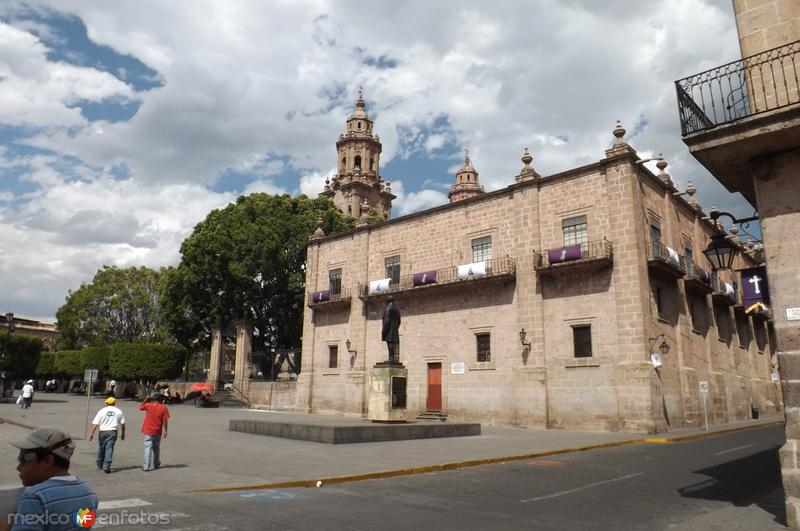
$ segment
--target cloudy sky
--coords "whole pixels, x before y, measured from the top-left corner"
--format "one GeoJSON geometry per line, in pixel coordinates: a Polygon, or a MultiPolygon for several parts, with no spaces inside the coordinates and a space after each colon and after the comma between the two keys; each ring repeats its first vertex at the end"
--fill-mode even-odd
{"type": "Polygon", "coordinates": [[[466,146],[487,190],[513,183],[524,147],[530,148],[537,171],[546,175],[598,160],[609,145],[615,120],[623,120],[629,140],[644,158],[662,151],[681,190],[692,179],[706,208],[713,203],[743,215],[752,213],[740,196],[728,194],[689,154],[680,137],[673,80],[737,59],[739,52],[730,0],[676,0],[382,1],[137,0],[133,1],[31,0],[0,3],[0,310],[42,318],[53,317],[69,289],[76,289],[104,265],[157,267],[177,263],[179,244],[209,211],[253,191],[317,194],[335,163],[335,142],[361,86],[383,148],[381,172],[398,196],[393,213],[397,216],[447,202],[446,192],[466,146]]]}

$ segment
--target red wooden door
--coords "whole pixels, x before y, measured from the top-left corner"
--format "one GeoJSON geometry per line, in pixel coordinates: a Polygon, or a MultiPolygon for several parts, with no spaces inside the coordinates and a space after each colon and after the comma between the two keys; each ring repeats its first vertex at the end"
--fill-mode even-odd
{"type": "Polygon", "coordinates": [[[430,411],[441,411],[442,407],[441,380],[441,373],[442,367],[441,363],[428,363],[428,387],[427,410],[430,411]]]}

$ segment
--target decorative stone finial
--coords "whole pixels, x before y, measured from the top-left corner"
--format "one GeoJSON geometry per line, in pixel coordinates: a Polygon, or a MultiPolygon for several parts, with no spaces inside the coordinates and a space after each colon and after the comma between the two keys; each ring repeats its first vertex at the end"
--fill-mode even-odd
{"type": "Polygon", "coordinates": [[[665,185],[669,187],[673,187],[673,183],[670,175],[666,170],[668,164],[661,153],[656,156],[657,161],[656,165],[659,170],[659,174],[657,176],[661,182],[665,185]]]}
{"type": "Polygon", "coordinates": [[[687,181],[686,193],[691,199],[697,192],[697,191],[693,184],[691,180],[687,181]]]}
{"type": "Polygon", "coordinates": [[[528,173],[534,171],[531,165],[533,158],[529,152],[528,148],[525,146],[523,156],[520,158],[524,165],[520,172],[521,173],[528,173]]]}
{"type": "Polygon", "coordinates": [[[324,190],[326,191],[330,191],[330,180],[327,176],[325,180],[324,190]]]}
{"type": "Polygon", "coordinates": [[[738,226],[734,224],[734,225],[731,226],[729,230],[729,233],[734,236],[738,236],[740,230],[738,226]]]}
{"type": "Polygon", "coordinates": [[[385,186],[385,191],[388,193],[392,193],[391,187],[391,183],[390,181],[386,181],[385,186]]]}
{"type": "Polygon", "coordinates": [[[323,224],[323,219],[319,216],[316,221],[316,227],[309,239],[319,239],[325,237],[325,233],[322,228],[323,224]]]}
{"type": "Polygon", "coordinates": [[[616,125],[613,131],[613,135],[616,137],[615,143],[615,147],[623,145],[627,143],[623,138],[626,132],[625,128],[622,126],[621,121],[617,120],[616,125]]]}

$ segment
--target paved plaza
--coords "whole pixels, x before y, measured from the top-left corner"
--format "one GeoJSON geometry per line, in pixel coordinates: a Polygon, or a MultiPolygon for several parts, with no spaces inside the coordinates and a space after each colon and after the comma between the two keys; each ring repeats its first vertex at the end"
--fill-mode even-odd
{"type": "MultiPolygon", "coordinates": [[[[102,509],[137,508],[146,509],[158,501],[179,495],[182,504],[199,507],[208,496],[236,497],[244,500],[306,496],[304,489],[279,489],[291,483],[313,484],[319,481],[332,488],[339,479],[386,472],[403,475],[410,469],[433,471],[440,465],[485,461],[495,462],[505,457],[522,456],[591,446],[616,445],[627,441],[643,443],[644,435],[630,434],[574,432],[507,427],[484,426],[480,436],[422,440],[336,445],[269,437],[228,431],[229,419],[271,419],[289,422],[332,424],[367,422],[357,417],[292,414],[240,409],[198,409],[189,404],[170,406],[169,436],[162,444],[162,469],[146,473],[141,470],[143,443],[139,430],[143,416],[136,401],[121,400],[116,404],[125,413],[128,424],[127,440],[117,442],[111,474],[105,474],[95,468],[96,443],[83,439],[87,405],[86,396],[38,393],[31,409],[22,412],[14,403],[0,403],[0,439],[6,441],[24,436],[28,426],[61,425],[77,439],[72,471],[92,484],[100,497],[102,509]],[[199,494],[191,491],[212,489],[218,492],[199,494]],[[237,494],[232,488],[248,489],[237,494]]],[[[7,444],[0,444],[0,462],[6,470],[3,483],[16,483],[16,449],[7,444]]],[[[667,434],[668,438],[702,436],[702,430],[683,430],[667,434]]],[[[777,423],[779,417],[739,424],[735,429],[777,423]]],[[[188,512],[162,507],[158,510],[173,517],[189,519],[188,512]]],[[[101,396],[90,398],[90,419],[103,404],[101,396]]],[[[208,526],[181,529],[216,529],[208,526]]]]}

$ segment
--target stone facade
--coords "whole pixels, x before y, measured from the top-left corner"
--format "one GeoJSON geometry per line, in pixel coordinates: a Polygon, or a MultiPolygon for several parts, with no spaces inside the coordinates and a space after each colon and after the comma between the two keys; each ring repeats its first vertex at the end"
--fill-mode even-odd
{"type": "Polygon", "coordinates": [[[795,0],[734,0],[739,40],[748,83],[749,115],[685,136],[684,140],[695,157],[731,191],[740,192],[757,209],[761,224],[766,264],[770,282],[769,291],[775,320],[773,333],[779,362],[786,417],[786,444],[779,450],[789,527],[800,529],[800,468],[798,464],[800,436],[800,269],[800,243],[797,236],[800,225],[800,181],[796,178],[800,172],[800,88],[798,81],[800,66],[800,4],[795,0]],[[759,84],[764,72],[768,72],[767,83],[759,84]],[[777,47],[783,47],[779,52],[773,51],[777,47]]]}
{"type": "MultiPolygon", "coordinates": [[[[624,139],[624,129],[617,125],[614,145],[599,162],[550,176],[536,174],[526,149],[521,172],[510,186],[381,223],[360,226],[346,233],[327,236],[316,233],[309,242],[306,275],[309,309],[304,316],[302,370],[296,385],[295,410],[367,415],[367,375],[371,367],[387,358],[386,345],[381,342],[381,317],[388,292],[394,296],[401,311],[400,360],[408,368],[407,407],[410,418],[433,409],[453,420],[556,428],[653,432],[703,424],[699,382],[708,381],[710,424],[749,419],[753,408],[770,415],[780,408],[779,385],[771,381],[773,366],[770,322],[745,315],[742,306],[716,289],[731,276],[698,281],[700,256],[714,230],[692,195],[678,193],[660,161],[660,175],[652,174],[624,139]],[[664,340],[671,348],[658,369],[651,362],[651,355],[664,340]],[[314,302],[313,293],[334,288],[329,300],[314,302]],[[374,281],[388,277],[393,280],[381,289],[374,281]],[[665,248],[676,250],[677,263],[672,262],[665,248]]],[[[740,266],[752,265],[750,257],[742,256],[740,266]]]]}

